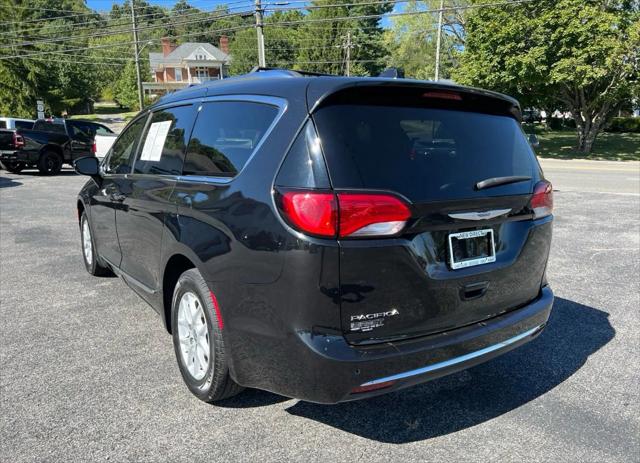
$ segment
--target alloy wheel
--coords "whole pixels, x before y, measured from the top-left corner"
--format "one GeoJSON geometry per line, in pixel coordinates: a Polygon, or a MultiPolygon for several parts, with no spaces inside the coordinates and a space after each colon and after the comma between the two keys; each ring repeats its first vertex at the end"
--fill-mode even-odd
{"type": "Polygon", "coordinates": [[[178,308],[178,332],[180,344],[180,350],[183,364],[191,376],[198,381],[204,378],[208,370],[210,361],[210,343],[206,317],[205,318],[204,307],[198,296],[192,292],[187,291],[183,294],[180,300],[178,308]]]}
{"type": "Polygon", "coordinates": [[[91,235],[90,229],[87,220],[84,220],[82,226],[82,237],[83,253],[86,261],[89,266],[91,266],[93,262],[93,253],[91,235]]]}

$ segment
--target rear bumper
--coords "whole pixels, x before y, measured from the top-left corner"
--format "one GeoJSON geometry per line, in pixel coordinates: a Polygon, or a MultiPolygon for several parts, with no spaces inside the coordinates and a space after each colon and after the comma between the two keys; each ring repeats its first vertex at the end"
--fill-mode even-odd
{"type": "MultiPolygon", "coordinates": [[[[281,339],[274,345],[256,352],[257,358],[252,358],[259,363],[235,360],[233,371],[236,380],[242,385],[264,389],[288,396],[319,403],[334,403],[362,399],[394,391],[463,370],[491,359],[511,350],[537,337],[543,330],[549,317],[554,297],[550,286],[544,286],[536,300],[525,306],[489,320],[452,331],[423,337],[418,339],[368,346],[354,346],[347,343],[343,336],[336,334],[301,332],[289,337],[286,342],[281,339]],[[392,381],[388,387],[366,392],[352,393],[355,387],[374,386],[392,381]]],[[[262,339],[259,344],[264,344],[267,339],[262,339]]]]}

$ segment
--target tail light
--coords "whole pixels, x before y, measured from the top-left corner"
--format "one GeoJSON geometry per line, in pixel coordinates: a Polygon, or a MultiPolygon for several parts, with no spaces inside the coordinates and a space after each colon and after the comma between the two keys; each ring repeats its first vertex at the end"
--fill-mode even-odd
{"type": "Polygon", "coordinates": [[[24,139],[23,137],[15,132],[13,134],[13,144],[16,149],[24,147],[25,144],[24,139]]]}
{"type": "Polygon", "coordinates": [[[293,191],[289,191],[284,193],[282,197],[282,210],[293,226],[301,231],[314,235],[326,237],[335,237],[337,230],[337,204],[333,193],[329,193],[293,191]]]}
{"type": "Polygon", "coordinates": [[[338,193],[339,213],[339,237],[358,236],[377,236],[394,235],[402,229],[411,215],[409,208],[402,200],[392,195],[384,194],[338,193]]]}
{"type": "Polygon", "coordinates": [[[534,218],[538,219],[552,214],[553,210],[553,191],[552,184],[547,181],[540,181],[535,185],[532,199],[531,200],[530,205],[534,212],[534,218]]]}
{"type": "Polygon", "coordinates": [[[97,152],[97,145],[95,141],[92,143],[91,152],[95,155],[97,152]]]}
{"type": "Polygon", "coordinates": [[[403,229],[411,215],[408,205],[402,200],[392,194],[349,193],[343,192],[335,194],[327,192],[311,191],[286,191],[281,196],[281,209],[289,223],[301,232],[312,235],[326,237],[338,237],[342,238],[353,237],[389,236],[398,233],[403,229]]]}

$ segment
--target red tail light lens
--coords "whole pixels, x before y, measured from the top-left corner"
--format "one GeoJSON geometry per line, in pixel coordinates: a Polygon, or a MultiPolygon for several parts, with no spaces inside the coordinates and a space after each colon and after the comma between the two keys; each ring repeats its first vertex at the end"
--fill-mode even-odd
{"type": "Polygon", "coordinates": [[[280,195],[280,207],[285,217],[292,226],[304,233],[324,237],[355,237],[386,236],[393,235],[401,231],[410,217],[411,213],[406,203],[397,197],[389,194],[349,193],[334,193],[314,191],[286,191],[280,195]]]}
{"type": "Polygon", "coordinates": [[[94,141],[91,148],[91,151],[93,154],[97,153],[97,145],[95,141],[94,141]]]}
{"type": "Polygon", "coordinates": [[[24,147],[25,143],[24,142],[24,138],[20,135],[14,132],[13,135],[13,144],[15,148],[19,148],[24,147]]]}
{"type": "Polygon", "coordinates": [[[552,184],[547,181],[540,181],[535,186],[533,195],[530,204],[534,212],[534,218],[541,218],[552,214],[553,210],[553,191],[552,184]]]}
{"type": "Polygon", "coordinates": [[[339,237],[360,236],[381,236],[397,234],[404,227],[411,214],[407,205],[400,199],[391,195],[383,194],[338,193],[338,199],[340,215],[339,237]]]}
{"type": "Polygon", "coordinates": [[[316,192],[310,191],[305,192],[295,191],[289,191],[282,194],[282,209],[287,218],[297,229],[308,234],[326,237],[334,237],[337,233],[337,203],[333,193],[316,192]]]}

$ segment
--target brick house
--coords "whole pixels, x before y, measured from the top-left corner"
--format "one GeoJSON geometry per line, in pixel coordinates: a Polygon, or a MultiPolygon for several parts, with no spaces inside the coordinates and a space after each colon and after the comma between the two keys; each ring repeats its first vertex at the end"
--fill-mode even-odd
{"type": "Polygon", "coordinates": [[[227,76],[227,72],[230,59],[228,52],[228,38],[224,36],[220,39],[220,49],[208,43],[195,43],[189,42],[176,46],[167,38],[162,38],[162,53],[149,52],[149,59],[151,71],[153,78],[153,82],[143,82],[144,93],[148,95],[160,95],[172,90],[183,88],[190,85],[223,78],[227,76]]]}

